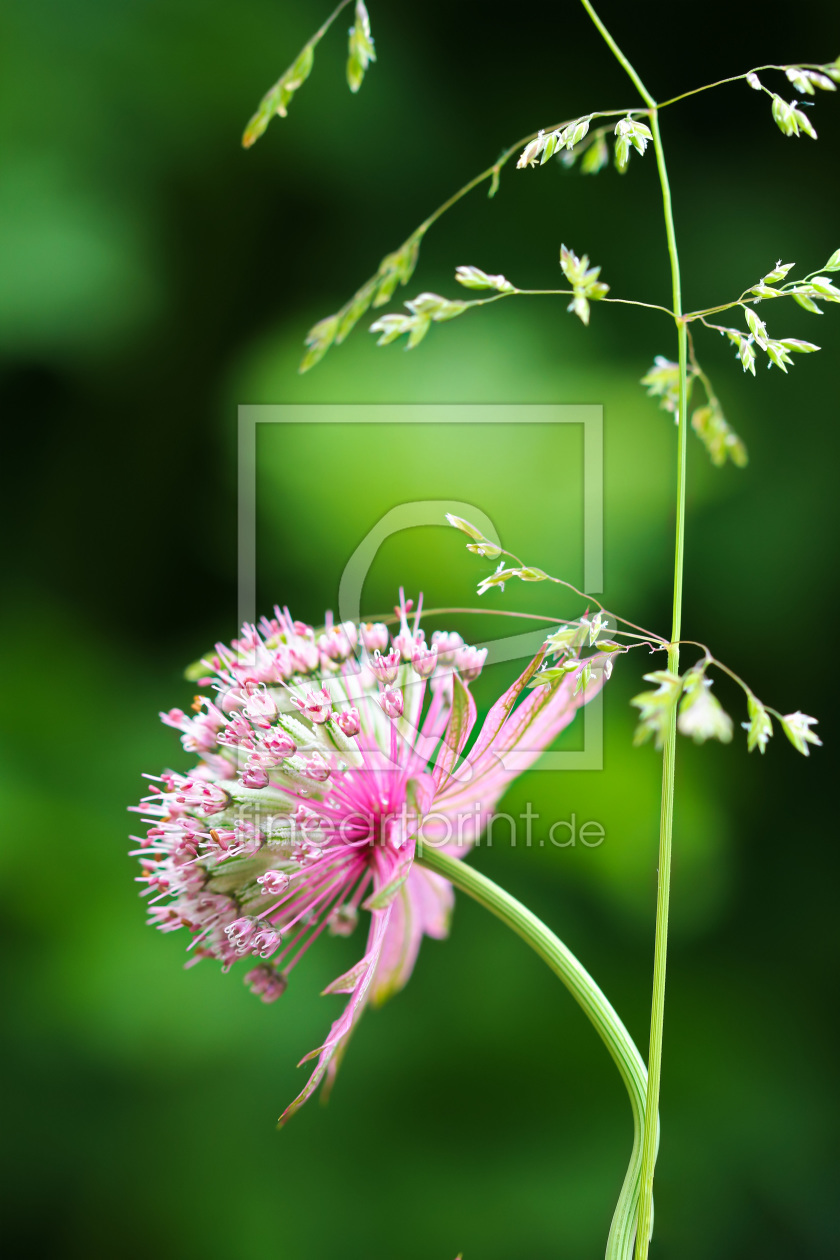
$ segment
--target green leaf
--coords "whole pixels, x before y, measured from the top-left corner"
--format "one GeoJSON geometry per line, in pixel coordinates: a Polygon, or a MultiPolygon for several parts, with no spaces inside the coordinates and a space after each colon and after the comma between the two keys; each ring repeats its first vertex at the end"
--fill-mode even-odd
{"type": "Polygon", "coordinates": [[[833,253],[828,261],[822,270],[829,271],[835,271],[840,270],[840,248],[833,253]]]}

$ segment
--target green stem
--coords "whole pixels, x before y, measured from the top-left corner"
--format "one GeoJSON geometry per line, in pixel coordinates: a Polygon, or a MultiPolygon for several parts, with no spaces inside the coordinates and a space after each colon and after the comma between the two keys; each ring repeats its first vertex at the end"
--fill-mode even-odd
{"type": "Polygon", "coordinates": [[[656,108],[656,102],[647,90],[635,69],[626,57],[596,12],[589,0],[581,0],[583,6],[606,43],[639,92],[646,104],[651,108],[656,108]]]}
{"type": "MultiPolygon", "coordinates": [[[[679,364],[679,403],[677,457],[676,525],[671,644],[668,653],[668,669],[675,674],[679,673],[683,578],[686,498],[687,400],[687,327],[682,319],[681,282],[670,190],[660,132],[658,114],[654,111],[650,119],[661,187],[672,278],[673,307],[677,317],[679,364]]],[[[658,1114],[660,1090],[669,913],[676,751],[676,711],[674,707],[664,742],[659,847],[654,965],[647,1101],[648,1114],[658,1114]]],[[[635,1260],[646,1260],[653,1223],[653,1184],[657,1145],[657,1133],[653,1130],[644,1133],[642,1173],[635,1260]]]]}
{"type": "Polygon", "coordinates": [[[606,1251],[606,1260],[631,1260],[636,1227],[644,1125],[647,1076],[641,1056],[619,1017],[598,986],[563,942],[520,902],[473,868],[431,846],[418,844],[416,859],[420,864],[442,876],[491,912],[523,939],[563,982],[596,1029],[617,1067],[629,1096],[634,1122],[634,1139],[630,1162],[613,1218],[606,1251]]]}
{"type": "MultiPolygon", "coordinates": [[[[683,581],[686,492],[685,480],[687,423],[687,330],[682,315],[681,281],[670,188],[660,130],[657,104],[594,10],[589,0],[582,0],[582,4],[613,53],[623,67],[650,109],[651,128],[661,189],[672,281],[672,306],[677,325],[680,369],[678,431],[676,528],[671,645],[668,652],[668,669],[678,674],[683,581]]],[[[668,928],[676,750],[676,713],[674,709],[664,741],[662,791],[660,816],[655,947],[646,1115],[658,1117],[661,1069],[668,928]]],[[[635,1260],[646,1260],[653,1220],[653,1184],[658,1135],[657,1126],[649,1125],[644,1132],[642,1172],[635,1260]]]]}

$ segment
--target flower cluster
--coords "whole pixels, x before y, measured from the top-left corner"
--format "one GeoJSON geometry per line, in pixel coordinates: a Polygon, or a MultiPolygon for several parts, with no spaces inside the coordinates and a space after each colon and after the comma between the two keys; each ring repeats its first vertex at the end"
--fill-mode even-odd
{"type": "Polygon", "coordinates": [[[267,1003],[284,993],[291,970],[321,934],[349,935],[365,910],[371,916],[362,959],[324,992],[349,994],[348,1005],[316,1052],[313,1076],[280,1120],[285,1120],[337,1066],[339,1052],[368,1001],[381,1002],[405,985],[424,936],[445,937],[453,896],[451,884],[413,862],[418,839],[462,856],[477,837],[508,782],[530,764],[603,683],[603,670],[576,689],[570,676],[527,690],[541,664],[545,648],[493,706],[468,754],[464,751],[477,717],[469,685],[481,672],[488,651],[467,645],[456,632],[434,632],[429,643],[402,592],[394,635],[385,623],[327,623],[320,633],[280,609],[256,626],[249,624],[229,647],[220,643],[202,665],[210,695],[196,697],[191,714],[175,708],[160,717],[180,732],[183,747],[200,758],[191,774],[163,773],[137,809],[148,826],[144,837],[136,837],[151,924],[166,932],[187,927],[191,962],[215,957],[226,971],[241,958],[251,960],[244,982],[267,1003]]]}

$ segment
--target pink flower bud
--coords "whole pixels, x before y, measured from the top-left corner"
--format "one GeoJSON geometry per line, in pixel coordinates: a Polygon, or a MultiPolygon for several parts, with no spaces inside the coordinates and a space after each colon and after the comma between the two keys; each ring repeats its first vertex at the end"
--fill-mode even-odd
{"type": "Polygon", "coordinates": [[[349,738],[356,736],[359,732],[361,727],[360,716],[358,710],[355,706],[352,706],[334,715],[336,723],[343,734],[349,738]]]}
{"type": "Polygon", "coordinates": [[[419,629],[412,634],[407,628],[394,637],[393,643],[403,659],[411,661],[418,648],[425,645],[425,632],[419,629]]]}
{"type": "Polygon", "coordinates": [[[415,672],[423,679],[429,678],[437,666],[438,654],[436,647],[428,647],[424,644],[420,644],[415,649],[412,661],[412,666],[415,672]]]}
{"type": "Polygon", "coordinates": [[[204,814],[208,816],[225,810],[230,803],[230,798],[226,792],[215,784],[210,782],[193,779],[187,779],[181,784],[176,796],[177,802],[197,809],[204,814]]]}
{"type": "Polygon", "coordinates": [[[352,905],[342,905],[334,909],[329,915],[327,921],[328,930],[331,935],[350,936],[358,923],[358,911],[352,905]]]}
{"type": "Polygon", "coordinates": [[[296,671],[296,664],[291,652],[285,645],[279,645],[273,654],[273,667],[275,675],[281,680],[286,680],[292,677],[296,671]]]}
{"type": "Polygon", "coordinates": [[[477,649],[471,646],[464,646],[457,651],[455,658],[456,666],[465,682],[469,682],[478,677],[481,672],[487,656],[487,649],[477,649]]]}
{"type": "Polygon", "coordinates": [[[363,645],[369,653],[387,648],[389,640],[388,627],[382,623],[365,623],[360,626],[360,634],[363,645]]]}
{"type": "Polygon", "coordinates": [[[437,648],[438,660],[442,663],[450,664],[454,660],[456,652],[465,645],[462,638],[457,632],[435,631],[432,636],[432,646],[437,648]]]}
{"type": "Polygon", "coordinates": [[[389,686],[386,686],[380,697],[380,704],[386,714],[392,718],[398,718],[403,714],[404,704],[403,696],[401,692],[393,689],[389,686]]]}
{"type": "Polygon", "coordinates": [[[320,656],[318,647],[314,640],[314,633],[307,627],[313,638],[297,637],[289,646],[291,658],[295,665],[296,672],[307,673],[314,671],[319,666],[320,656]]]}
{"type": "Polygon", "coordinates": [[[239,953],[244,953],[248,949],[255,934],[256,926],[254,919],[242,916],[226,926],[224,930],[232,947],[239,953]]]}
{"type": "Polygon", "coordinates": [[[296,753],[296,744],[290,737],[283,732],[275,732],[264,737],[260,746],[266,759],[264,763],[275,765],[296,753]]]}
{"type": "Polygon", "coordinates": [[[183,729],[183,725],[186,720],[186,716],[183,711],[177,708],[173,708],[166,713],[160,712],[159,716],[162,722],[167,725],[176,729],[183,729]]]}
{"type": "Polygon", "coordinates": [[[248,691],[248,698],[244,706],[244,712],[255,725],[266,729],[270,727],[277,715],[277,706],[264,684],[255,687],[249,686],[248,691]]]}
{"type": "Polygon", "coordinates": [[[242,715],[237,713],[229,720],[218,734],[217,739],[219,744],[228,747],[249,749],[253,747],[254,731],[242,715]]]}
{"type": "Polygon", "coordinates": [[[396,649],[383,656],[378,649],[368,663],[373,674],[381,683],[390,684],[395,681],[399,670],[400,652],[396,649]]]}
{"type": "Polygon", "coordinates": [[[346,660],[353,652],[355,644],[355,627],[350,623],[345,623],[352,629],[354,637],[353,642],[347,633],[345,625],[332,627],[319,637],[318,642],[319,650],[328,660],[338,662],[346,660]]]}
{"type": "Polygon", "coordinates": [[[330,767],[321,755],[316,753],[306,761],[304,767],[304,772],[309,778],[318,782],[325,782],[330,776],[330,767]]]}
{"type": "Polygon", "coordinates": [[[250,950],[254,955],[264,958],[270,957],[281,944],[282,938],[278,932],[268,927],[264,927],[255,933],[250,942],[250,950]]]}
{"type": "Polygon", "coordinates": [[[241,783],[247,788],[259,790],[268,786],[269,782],[269,777],[265,770],[257,763],[249,762],[246,768],[241,775],[241,783]]]}
{"type": "Polygon", "coordinates": [[[316,811],[305,805],[301,804],[296,811],[295,816],[296,823],[305,831],[313,829],[320,825],[321,820],[320,816],[316,811]]]}
{"type": "Polygon", "coordinates": [[[244,982],[253,994],[260,997],[264,1003],[270,1003],[278,999],[285,992],[287,985],[286,976],[271,967],[261,965],[254,968],[245,975],[244,982]]]}
{"type": "Polygon", "coordinates": [[[340,627],[350,645],[351,651],[355,651],[358,644],[359,635],[357,626],[351,621],[342,622],[340,627]]]}
{"type": "Polygon", "coordinates": [[[305,694],[304,701],[292,696],[292,702],[300,711],[302,715],[316,724],[324,724],[330,717],[332,710],[332,703],[330,694],[325,686],[317,690],[311,690],[305,694]]]}
{"type": "Polygon", "coordinates": [[[257,877],[257,883],[261,886],[263,895],[278,896],[286,890],[290,883],[290,879],[289,875],[281,871],[272,869],[267,871],[261,876],[257,877]]]}

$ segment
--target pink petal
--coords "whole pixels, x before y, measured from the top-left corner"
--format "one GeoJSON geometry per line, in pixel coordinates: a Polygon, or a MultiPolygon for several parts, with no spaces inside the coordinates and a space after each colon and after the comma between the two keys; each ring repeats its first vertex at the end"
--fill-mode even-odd
{"type": "Polygon", "coordinates": [[[441,939],[447,935],[454,899],[451,883],[433,873],[415,865],[408,879],[393,904],[391,917],[377,967],[371,994],[372,1004],[381,1005],[404,986],[412,973],[423,936],[441,939]]]}
{"type": "MultiPolygon", "coordinates": [[[[500,700],[490,712],[478,740],[468,756],[461,772],[436,797],[433,808],[452,816],[463,816],[470,806],[480,801],[483,814],[491,811],[510,781],[532,765],[561,730],[570,724],[578,710],[602,688],[604,679],[603,671],[597,671],[584,691],[574,694],[575,680],[569,676],[551,685],[537,689],[511,713],[508,703],[508,718],[499,721],[500,700]],[[489,723],[493,738],[484,738],[489,723]]],[[[502,699],[506,701],[510,694],[540,664],[540,654],[502,699]]]]}
{"type": "Polygon", "coordinates": [[[476,721],[476,709],[475,702],[469,690],[461,681],[457,674],[453,674],[453,686],[452,709],[442,745],[433,772],[434,783],[438,790],[447,783],[476,721]]]}

